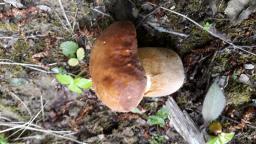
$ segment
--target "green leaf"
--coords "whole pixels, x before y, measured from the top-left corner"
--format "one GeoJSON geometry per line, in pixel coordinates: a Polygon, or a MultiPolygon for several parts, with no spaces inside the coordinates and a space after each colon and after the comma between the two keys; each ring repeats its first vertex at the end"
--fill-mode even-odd
{"type": "Polygon", "coordinates": [[[64,74],[56,74],[56,76],[55,76],[58,82],[64,85],[67,85],[73,83],[73,79],[70,75],[64,74]]]}
{"type": "Polygon", "coordinates": [[[212,26],[212,24],[208,22],[206,22],[203,27],[204,30],[209,31],[212,26]]]}
{"type": "Polygon", "coordinates": [[[65,56],[70,57],[75,57],[75,54],[78,48],[78,44],[73,41],[66,41],[62,43],[61,42],[60,49],[62,49],[62,52],[65,56]]]}
{"type": "Polygon", "coordinates": [[[79,63],[78,59],[74,58],[70,58],[68,61],[68,64],[71,66],[77,66],[79,63]]]}
{"type": "Polygon", "coordinates": [[[68,87],[68,89],[72,91],[73,92],[80,94],[82,93],[82,91],[79,87],[74,84],[70,84],[68,87]]]}
{"type": "Polygon", "coordinates": [[[152,115],[154,116],[149,116],[148,119],[148,123],[151,125],[158,125],[162,127],[166,124],[165,123],[164,119],[158,116],[152,115]]]}
{"type": "Polygon", "coordinates": [[[160,117],[165,120],[166,119],[168,118],[168,110],[165,108],[163,107],[159,110],[158,111],[156,114],[159,118],[160,117]]]}
{"type": "Polygon", "coordinates": [[[82,78],[77,78],[74,80],[74,84],[79,87],[83,89],[90,89],[92,86],[92,81],[88,79],[82,78]]]}
{"type": "Polygon", "coordinates": [[[234,136],[234,133],[222,133],[217,136],[214,136],[210,138],[210,140],[206,143],[209,144],[226,144],[231,141],[234,136]]]}
{"type": "Polygon", "coordinates": [[[137,108],[132,109],[131,112],[133,113],[142,114],[144,112],[142,111],[136,107],[137,108]]]}
{"type": "Polygon", "coordinates": [[[211,137],[209,141],[208,140],[207,144],[222,144],[218,136],[213,136],[215,137],[211,137]]]}
{"type": "Polygon", "coordinates": [[[79,61],[83,60],[85,56],[85,52],[83,48],[79,48],[76,52],[77,58],[79,61]]]}
{"type": "Polygon", "coordinates": [[[224,144],[229,143],[227,142],[231,141],[235,134],[233,133],[221,133],[219,136],[221,142],[224,144]]]}

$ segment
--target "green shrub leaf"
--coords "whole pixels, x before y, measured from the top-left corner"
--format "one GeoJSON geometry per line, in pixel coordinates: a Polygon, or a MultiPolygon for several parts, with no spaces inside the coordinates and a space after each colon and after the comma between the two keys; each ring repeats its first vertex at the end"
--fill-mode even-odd
{"type": "Polygon", "coordinates": [[[56,76],[55,76],[58,82],[64,85],[67,85],[73,83],[73,79],[70,75],[64,74],[56,74],[56,76]]]}
{"type": "Polygon", "coordinates": [[[159,111],[155,114],[165,120],[166,119],[168,118],[168,110],[165,108],[163,107],[159,110],[157,110],[159,111]]]}
{"type": "Polygon", "coordinates": [[[206,143],[209,144],[226,144],[231,141],[234,136],[234,133],[222,133],[217,136],[212,136],[208,142],[206,143]]]}
{"type": "Polygon", "coordinates": [[[82,78],[77,78],[74,80],[74,84],[83,89],[88,89],[92,87],[92,81],[88,79],[82,78]]]}
{"type": "Polygon", "coordinates": [[[208,140],[207,144],[222,144],[218,136],[213,136],[215,137],[211,137],[209,141],[208,140]]]}
{"type": "Polygon", "coordinates": [[[76,52],[77,58],[79,61],[83,60],[85,56],[85,52],[83,48],[79,48],[76,52]]]}
{"type": "Polygon", "coordinates": [[[62,52],[65,56],[70,57],[75,57],[75,54],[78,48],[78,44],[73,41],[66,41],[62,43],[61,42],[60,49],[62,49],[62,52]]]}
{"type": "Polygon", "coordinates": [[[78,59],[74,58],[70,58],[68,61],[68,64],[71,66],[77,66],[79,63],[78,59]]]}
{"type": "Polygon", "coordinates": [[[221,133],[219,136],[220,139],[223,144],[225,144],[232,140],[233,136],[234,138],[234,133],[221,133]]]}
{"type": "Polygon", "coordinates": [[[151,125],[160,125],[162,128],[165,124],[165,120],[162,118],[158,116],[154,115],[153,116],[149,116],[148,119],[148,123],[151,125]]]}
{"type": "Polygon", "coordinates": [[[70,84],[68,87],[68,89],[72,91],[73,92],[80,94],[82,93],[82,91],[78,86],[74,84],[70,84]]]}

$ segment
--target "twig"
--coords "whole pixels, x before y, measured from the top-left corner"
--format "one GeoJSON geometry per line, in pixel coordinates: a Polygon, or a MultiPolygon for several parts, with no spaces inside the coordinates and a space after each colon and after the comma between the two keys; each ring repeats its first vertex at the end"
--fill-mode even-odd
{"type": "Polygon", "coordinates": [[[11,119],[10,119],[1,115],[3,114],[0,112],[0,119],[2,119],[6,121],[11,121],[11,119]]]}
{"type": "Polygon", "coordinates": [[[52,72],[44,70],[43,71],[43,67],[39,65],[32,64],[20,63],[14,62],[10,62],[0,61],[0,65],[17,65],[32,69],[38,71],[46,73],[50,74],[48,73],[55,73],[53,72],[52,72]],[[38,69],[41,68],[42,68],[42,69],[38,69]]]}
{"type": "Polygon", "coordinates": [[[75,27],[77,22],[76,21],[77,16],[78,14],[78,10],[80,9],[76,8],[75,17],[74,15],[74,20],[72,28],[72,31],[75,31],[75,27]]]}
{"type": "Polygon", "coordinates": [[[174,35],[177,35],[178,36],[187,38],[189,35],[182,33],[169,30],[157,25],[157,24],[149,22],[147,24],[154,28],[156,30],[160,32],[167,33],[174,35]]]}
{"type": "Polygon", "coordinates": [[[24,107],[27,111],[31,118],[32,114],[31,111],[28,107],[16,94],[12,92],[9,92],[11,96],[19,101],[20,101],[20,102],[24,107]]]}
{"type": "Polygon", "coordinates": [[[44,106],[43,101],[43,97],[44,96],[40,95],[40,101],[42,114],[43,122],[45,119],[44,106]]]}
{"type": "Polygon", "coordinates": [[[138,28],[149,16],[153,14],[160,9],[160,6],[157,6],[155,9],[143,17],[143,18],[140,23],[136,25],[136,28],[138,28]]]}
{"type": "MultiPolygon", "coordinates": [[[[198,23],[192,19],[183,14],[180,13],[164,7],[160,6],[160,8],[164,10],[175,14],[184,18],[188,20],[200,28],[206,31],[210,34],[216,38],[217,38],[232,46],[233,48],[238,49],[245,52],[250,54],[256,56],[256,54],[249,51],[245,50],[240,46],[238,46],[234,44],[225,38],[221,37],[217,34],[211,31],[206,29],[198,23]]],[[[158,5],[148,2],[150,4],[154,6],[156,6],[158,5]]]]}
{"type": "Polygon", "coordinates": [[[65,29],[70,33],[72,33],[69,28],[65,25],[59,15],[55,10],[54,12],[56,16],[59,20],[64,29],[65,29]]]}
{"type": "MultiPolygon", "coordinates": [[[[11,129],[13,130],[14,129],[21,128],[25,128],[25,127],[29,130],[43,133],[49,135],[51,135],[55,137],[67,140],[78,143],[79,144],[86,144],[86,143],[79,141],[70,137],[67,137],[67,136],[56,133],[56,131],[48,130],[50,129],[36,128],[32,127],[28,126],[28,127],[24,125],[14,124],[12,123],[0,122],[0,126],[3,126],[10,127],[8,131],[11,129]]],[[[1,133],[5,132],[8,130],[3,130],[1,131],[0,132],[1,133]]]]}
{"type": "MultiPolygon", "coordinates": [[[[23,130],[19,135],[17,138],[19,138],[26,130],[30,125],[31,124],[32,124],[35,119],[39,116],[42,111],[43,113],[43,109],[41,109],[34,117],[30,119],[31,120],[24,124],[27,126],[23,129],[23,130]]],[[[20,130],[16,131],[15,133],[19,131],[20,130]]]]}
{"type": "Polygon", "coordinates": [[[13,39],[14,37],[2,36],[1,35],[0,39],[13,39]]]}
{"type": "Polygon", "coordinates": [[[69,20],[70,19],[68,19],[63,6],[62,3],[62,1],[60,0],[58,0],[59,4],[63,14],[64,18],[65,18],[68,25],[71,30],[72,28],[71,24],[69,20]]]}
{"type": "MultiPolygon", "coordinates": [[[[238,121],[231,118],[224,116],[220,116],[223,118],[232,122],[237,123],[235,124],[239,124],[242,123],[238,121]]],[[[245,123],[246,125],[251,128],[256,129],[256,126],[250,124],[246,122],[245,123]]]]}
{"type": "Polygon", "coordinates": [[[104,16],[106,16],[112,18],[111,15],[105,13],[95,8],[91,8],[91,10],[92,10],[103,15],[104,16]]]}

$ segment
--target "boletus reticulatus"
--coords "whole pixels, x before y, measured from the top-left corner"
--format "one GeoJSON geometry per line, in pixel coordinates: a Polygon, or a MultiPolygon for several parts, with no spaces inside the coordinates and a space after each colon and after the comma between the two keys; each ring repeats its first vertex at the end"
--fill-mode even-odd
{"type": "Polygon", "coordinates": [[[174,51],[164,48],[137,48],[136,30],[133,24],[128,21],[123,21],[119,22],[116,22],[110,25],[97,39],[91,52],[90,61],[90,72],[94,88],[97,96],[103,103],[114,111],[123,112],[128,112],[135,108],[140,102],[144,96],[151,97],[163,96],[168,95],[178,90],[182,86],[185,76],[182,62],[178,55],[174,51]]]}

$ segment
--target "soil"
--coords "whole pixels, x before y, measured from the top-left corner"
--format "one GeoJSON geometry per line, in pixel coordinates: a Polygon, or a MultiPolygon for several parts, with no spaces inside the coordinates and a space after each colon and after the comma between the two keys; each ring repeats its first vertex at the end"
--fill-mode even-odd
{"type": "Polygon", "coordinates": [[[201,112],[203,100],[212,82],[217,79],[223,82],[223,87],[227,101],[225,109],[218,119],[221,123],[224,132],[234,132],[235,136],[230,143],[237,144],[252,144],[256,142],[256,75],[255,71],[256,61],[256,13],[251,13],[248,18],[234,24],[224,12],[229,0],[211,2],[200,0],[179,1],[175,0],[132,0],[128,1],[114,0],[76,0],[72,1],[62,0],[61,6],[59,1],[43,0],[26,1],[22,0],[13,0],[23,6],[12,5],[5,1],[0,1],[0,113],[0,140],[5,139],[10,143],[77,143],[81,142],[88,143],[100,143],[123,144],[142,143],[159,144],[163,143],[174,144],[181,144],[186,143],[167,119],[164,127],[150,125],[147,121],[149,116],[153,115],[164,106],[168,97],[173,97],[181,109],[187,111],[195,123],[201,128],[204,123],[201,112]],[[90,51],[98,35],[108,26],[115,21],[128,19],[134,23],[137,29],[138,47],[164,47],[172,49],[178,53],[181,57],[185,68],[186,78],[185,82],[181,89],[169,96],[157,98],[144,98],[138,107],[143,113],[123,113],[113,112],[99,101],[93,90],[87,90],[81,95],[70,92],[68,88],[58,83],[55,78],[55,74],[49,73],[53,67],[62,67],[69,73],[86,78],[91,78],[88,70],[90,51]],[[67,64],[68,58],[63,55],[59,47],[61,43],[70,40],[77,42],[86,52],[85,58],[76,67],[72,67],[67,64]],[[25,64],[38,64],[43,72],[19,65],[2,64],[1,62],[15,62],[25,64]],[[165,10],[161,6],[176,11],[192,19],[206,29],[202,29],[185,18],[165,10]],[[17,124],[21,125],[31,121],[30,128],[18,127],[7,131],[3,131],[17,124]],[[226,43],[223,39],[237,45],[241,45],[245,51],[233,47],[226,43]],[[220,38],[216,38],[206,31],[208,25],[211,31],[217,33],[220,38]],[[217,12],[212,11],[212,3],[217,4],[217,12]]]}

